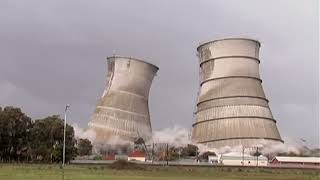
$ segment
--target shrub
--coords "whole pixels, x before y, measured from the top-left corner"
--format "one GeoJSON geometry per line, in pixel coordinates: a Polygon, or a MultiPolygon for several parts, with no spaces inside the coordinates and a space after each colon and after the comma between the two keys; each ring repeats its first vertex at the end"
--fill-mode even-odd
{"type": "Polygon", "coordinates": [[[102,160],[102,156],[98,155],[96,156],[95,157],[94,155],[93,160],[102,160]]]}

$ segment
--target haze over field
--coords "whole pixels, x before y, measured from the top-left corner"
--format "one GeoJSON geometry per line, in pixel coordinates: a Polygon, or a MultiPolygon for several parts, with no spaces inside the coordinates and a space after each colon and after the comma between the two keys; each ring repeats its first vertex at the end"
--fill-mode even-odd
{"type": "Polygon", "coordinates": [[[157,65],[160,69],[153,83],[150,93],[150,106],[153,130],[161,134],[158,130],[178,125],[185,128],[191,128],[199,83],[198,60],[196,56],[196,47],[203,41],[228,37],[247,37],[259,40],[262,44],[260,57],[261,61],[260,68],[264,89],[280,132],[283,138],[298,142],[303,137],[308,145],[319,146],[319,35],[318,0],[305,1],[297,0],[270,0],[266,1],[244,0],[240,1],[212,0],[193,1],[175,0],[150,1],[146,0],[137,1],[123,0],[98,1],[59,0],[53,1],[31,0],[27,1],[5,0],[0,2],[0,106],[12,105],[21,107],[23,111],[34,118],[38,118],[53,114],[62,114],[66,103],[71,103],[70,119],[71,124],[76,123],[82,128],[86,127],[95,105],[103,91],[106,74],[106,56],[111,56],[114,52],[119,55],[130,56],[143,59],[157,65]]]}

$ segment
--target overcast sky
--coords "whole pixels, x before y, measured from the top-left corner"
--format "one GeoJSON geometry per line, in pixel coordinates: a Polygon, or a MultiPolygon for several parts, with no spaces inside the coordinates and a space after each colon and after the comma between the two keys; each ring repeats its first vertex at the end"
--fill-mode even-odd
{"type": "Polygon", "coordinates": [[[257,39],[262,43],[260,71],[263,81],[263,86],[282,137],[297,140],[303,138],[313,145],[319,144],[319,55],[318,51],[319,29],[318,7],[317,0],[192,0],[153,0],[54,0],[50,1],[40,0],[0,0],[0,106],[14,105],[19,107],[32,118],[39,118],[53,114],[63,114],[65,103],[71,103],[70,120],[85,129],[95,105],[103,91],[106,73],[106,57],[115,54],[144,59],[157,65],[160,69],[154,80],[150,94],[150,107],[153,129],[156,130],[177,125],[190,128],[192,123],[198,88],[199,63],[196,54],[196,48],[200,42],[227,37],[245,37],[257,39]]]}

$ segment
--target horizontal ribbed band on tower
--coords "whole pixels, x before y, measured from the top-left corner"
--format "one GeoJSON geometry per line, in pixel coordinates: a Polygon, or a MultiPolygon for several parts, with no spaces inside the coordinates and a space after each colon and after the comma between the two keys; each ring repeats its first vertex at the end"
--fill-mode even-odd
{"type": "Polygon", "coordinates": [[[221,120],[228,119],[243,118],[253,118],[262,119],[269,120],[275,122],[276,122],[276,120],[272,118],[265,117],[253,116],[239,116],[235,117],[231,116],[229,117],[225,117],[210,119],[197,122],[192,125],[193,127],[199,124],[211,121],[221,120]]]}
{"type": "Polygon", "coordinates": [[[272,114],[269,108],[269,107],[257,105],[248,105],[242,104],[240,105],[232,105],[222,106],[212,107],[207,109],[203,109],[196,112],[197,117],[196,117],[198,122],[202,120],[218,118],[222,117],[239,116],[257,116],[273,118],[272,114]]]}
{"type": "Polygon", "coordinates": [[[262,82],[262,80],[260,78],[248,76],[227,76],[225,77],[211,78],[203,80],[200,84],[201,87],[204,83],[211,81],[223,79],[236,78],[242,78],[253,79],[259,81],[261,84],[262,82]]]}
{"type": "Polygon", "coordinates": [[[265,99],[261,99],[248,97],[235,97],[231,98],[226,98],[210,100],[205,102],[200,102],[202,103],[198,104],[196,112],[197,112],[208,109],[218,107],[228,106],[241,105],[254,105],[258,106],[265,107],[269,108],[268,103],[269,102],[265,99]]]}
{"type": "Polygon", "coordinates": [[[259,58],[252,57],[248,56],[220,56],[222,57],[218,57],[206,59],[200,62],[200,66],[202,66],[202,64],[203,64],[210,61],[217,60],[221,60],[227,58],[244,58],[248,59],[253,60],[260,64],[260,62],[259,58]]]}
{"type": "Polygon", "coordinates": [[[264,139],[277,141],[281,142],[285,142],[283,140],[275,138],[263,137],[229,137],[231,138],[226,138],[220,139],[210,140],[198,142],[199,143],[205,143],[212,142],[221,141],[235,139],[264,139]]]}
{"type": "Polygon", "coordinates": [[[243,96],[260,97],[265,98],[265,95],[261,85],[261,82],[251,78],[226,78],[224,79],[217,79],[213,81],[208,81],[200,86],[201,88],[198,101],[201,102],[207,100],[207,99],[223,97],[232,97],[230,96],[236,97],[243,96]]]}
{"type": "Polygon", "coordinates": [[[268,102],[269,102],[269,100],[263,97],[253,96],[227,96],[223,97],[220,97],[208,99],[202,101],[197,103],[197,105],[198,105],[205,102],[213,100],[223,99],[234,98],[242,97],[249,98],[255,98],[264,100],[268,102]]]}

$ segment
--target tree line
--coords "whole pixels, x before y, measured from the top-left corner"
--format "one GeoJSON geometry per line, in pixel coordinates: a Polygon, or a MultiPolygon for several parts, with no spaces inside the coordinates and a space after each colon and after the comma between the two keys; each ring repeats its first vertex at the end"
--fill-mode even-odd
{"type": "MultiPolygon", "coordinates": [[[[23,113],[20,108],[9,106],[8,107],[0,108],[0,162],[15,162],[48,163],[58,163],[62,161],[63,141],[64,119],[61,119],[57,114],[40,119],[33,120],[24,113],[23,113]]],[[[86,139],[82,139],[76,140],[74,130],[71,125],[67,124],[66,129],[66,163],[78,155],[89,155],[92,150],[92,145],[90,141],[86,139]]]]}

